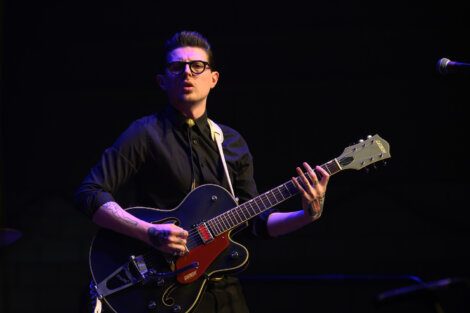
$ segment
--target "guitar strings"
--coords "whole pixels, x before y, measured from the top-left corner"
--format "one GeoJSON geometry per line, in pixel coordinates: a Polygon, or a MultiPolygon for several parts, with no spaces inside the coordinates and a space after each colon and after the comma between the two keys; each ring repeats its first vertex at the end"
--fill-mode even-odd
{"type": "MultiPolygon", "coordinates": [[[[245,221],[280,203],[297,194],[298,194],[298,190],[293,193],[291,192],[293,185],[292,181],[289,181],[281,185],[272,189],[272,190],[257,196],[253,199],[231,209],[213,218],[206,222],[212,228],[212,232],[217,236],[224,232],[229,230],[241,224],[241,223],[237,221],[236,212],[240,218],[241,214],[237,212],[238,208],[245,218],[245,221]],[[252,205],[252,209],[255,215],[250,216],[248,204],[255,203],[260,209],[260,202],[265,208],[257,213],[252,205]],[[283,194],[278,188],[284,187],[291,194],[285,198],[283,194]],[[268,196],[270,192],[274,195],[274,199],[278,202],[276,204],[272,205],[268,196]],[[269,203],[267,207],[265,205],[261,196],[266,196],[269,203]],[[277,201],[275,193],[276,193],[284,198],[280,201],[277,201]],[[215,226],[223,230],[224,231],[215,234],[215,226]],[[229,223],[233,222],[233,218],[237,222],[232,225],[229,223]],[[225,229],[226,228],[225,224],[229,225],[229,228],[225,229]],[[250,217],[246,220],[246,214],[250,217]],[[233,217],[229,217],[231,213],[233,217]],[[225,217],[225,222],[223,218],[223,217],[225,217]],[[211,221],[213,225],[210,225],[211,221]]],[[[187,246],[191,246],[194,244],[198,247],[198,238],[201,243],[203,242],[196,228],[192,228],[188,233],[187,242],[187,246]]],[[[335,167],[338,166],[330,161],[320,166],[331,172],[330,165],[335,167]]],[[[158,255],[158,251],[154,250],[149,253],[144,254],[145,258],[154,255],[158,255]]],[[[308,172],[304,173],[310,180],[312,179],[308,172]]],[[[301,177],[297,176],[295,179],[301,182],[301,177]]],[[[349,156],[352,152],[344,154],[344,157],[349,156]]]]}
{"type": "MultiPolygon", "coordinates": [[[[271,207],[282,202],[295,195],[298,194],[298,191],[292,191],[293,183],[289,181],[285,183],[265,193],[264,193],[245,203],[227,211],[218,216],[213,218],[206,222],[210,228],[214,228],[214,225],[218,226],[220,229],[224,230],[218,234],[215,234],[216,236],[240,224],[237,220],[236,211],[237,209],[241,209],[244,216],[248,215],[249,219],[261,213],[271,207]],[[273,205],[270,200],[269,193],[272,194],[277,203],[273,205]],[[285,196],[280,189],[282,187],[289,192],[289,195],[285,196]],[[269,204],[267,206],[261,196],[266,196],[269,204]],[[254,202],[260,211],[256,213],[256,209],[250,204],[254,202]],[[251,215],[249,212],[249,205],[255,214],[251,215]],[[281,202],[277,200],[276,195],[282,198],[281,202]],[[224,231],[226,224],[230,227],[224,231]],[[218,218],[222,221],[217,221],[218,218]],[[225,217],[225,222],[223,218],[223,217],[225,217]],[[233,222],[235,219],[236,223],[233,222]]],[[[197,242],[203,243],[203,242],[196,228],[192,228],[189,232],[186,246],[190,248],[196,247],[201,244],[197,242]]],[[[161,255],[158,250],[153,250],[143,255],[146,259],[161,255]]],[[[147,261],[149,266],[155,265],[151,260],[147,261]]],[[[300,176],[295,178],[299,180],[300,176]]],[[[238,215],[241,219],[241,216],[238,212],[238,215]]]]}
{"type": "MultiPolygon", "coordinates": [[[[245,203],[227,211],[218,216],[213,218],[207,222],[208,226],[212,228],[212,233],[218,235],[226,231],[261,213],[271,207],[272,207],[299,193],[296,191],[292,192],[293,183],[289,181],[285,183],[265,193],[264,193],[245,203]],[[253,215],[248,211],[249,209],[248,204],[254,203],[261,211],[256,213],[256,209],[252,206],[251,207],[255,214],[253,215]],[[271,192],[274,196],[275,204],[272,204],[268,195],[271,192]],[[282,186],[289,194],[286,198],[280,190],[282,186]],[[266,206],[261,196],[266,196],[266,197],[270,205],[266,206]],[[238,223],[237,214],[241,218],[242,214],[245,218],[246,219],[238,223]],[[277,201],[276,194],[284,199],[277,201]],[[215,229],[216,228],[222,229],[222,232],[215,229]],[[265,207],[261,209],[260,203],[265,207]],[[246,218],[247,213],[249,217],[247,220],[246,218]],[[236,223],[232,223],[234,219],[236,223]],[[236,211],[239,209],[240,213],[236,211]],[[227,229],[226,224],[229,226],[227,229]],[[210,225],[211,221],[213,225],[210,225]]],[[[188,240],[195,240],[197,245],[197,239],[200,237],[197,229],[194,228],[189,231],[188,240]]],[[[320,166],[325,169],[330,173],[332,172],[331,168],[332,166],[336,167],[336,165],[330,161],[320,166]]],[[[312,179],[309,173],[304,173],[311,181],[312,179]]],[[[302,183],[300,176],[294,178],[302,183]]]]}
{"type": "MultiPolygon", "coordinates": [[[[213,218],[207,222],[212,229],[212,233],[219,232],[216,235],[224,232],[261,213],[268,208],[278,204],[292,196],[296,195],[298,192],[291,193],[293,185],[291,181],[284,184],[279,186],[268,192],[260,195],[253,199],[245,203],[227,211],[218,216],[213,218]],[[254,213],[253,216],[249,211],[249,203],[255,203],[261,211],[257,213],[255,207],[250,206],[254,213]],[[280,189],[282,187],[290,193],[286,198],[280,189]],[[269,193],[273,195],[276,203],[273,205],[270,200],[269,193]],[[261,196],[266,196],[269,203],[267,207],[261,196]],[[282,201],[278,201],[276,195],[282,197],[282,201]],[[214,228],[219,228],[223,230],[221,233],[214,228]],[[238,221],[237,214],[242,220],[241,222],[238,221]],[[236,211],[240,209],[241,214],[236,211]],[[248,215],[249,219],[246,219],[246,215],[248,215]],[[245,217],[244,221],[241,215],[245,217]],[[228,229],[226,225],[229,225],[228,229]]],[[[198,230],[194,228],[189,231],[188,240],[197,240],[199,236],[198,230]]],[[[311,179],[310,175],[306,173],[307,177],[311,179]]],[[[295,179],[300,180],[300,176],[295,179]]],[[[328,163],[324,165],[328,167],[328,163]]]]}

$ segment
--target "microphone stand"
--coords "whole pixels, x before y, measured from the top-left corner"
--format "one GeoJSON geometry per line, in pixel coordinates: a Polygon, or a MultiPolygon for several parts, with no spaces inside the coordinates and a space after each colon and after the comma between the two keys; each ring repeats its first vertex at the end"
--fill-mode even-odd
{"type": "Polygon", "coordinates": [[[429,297],[434,301],[434,306],[436,313],[444,313],[444,309],[438,299],[436,292],[458,286],[470,287],[470,282],[466,279],[458,277],[446,278],[435,281],[427,282],[422,282],[409,286],[389,290],[381,293],[376,296],[376,304],[382,304],[400,301],[405,299],[416,298],[424,296],[429,297]]]}

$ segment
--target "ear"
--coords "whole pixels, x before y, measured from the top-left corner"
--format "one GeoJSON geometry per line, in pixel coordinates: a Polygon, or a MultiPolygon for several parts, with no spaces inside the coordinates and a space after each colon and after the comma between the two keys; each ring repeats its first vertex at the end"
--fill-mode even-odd
{"type": "Polygon", "coordinates": [[[212,72],[211,73],[211,89],[215,87],[219,79],[219,74],[220,76],[219,72],[215,71],[214,71],[212,72]]]}
{"type": "Polygon", "coordinates": [[[166,85],[166,81],[165,76],[161,74],[157,74],[156,77],[157,82],[160,87],[163,91],[166,91],[167,89],[166,85]]]}

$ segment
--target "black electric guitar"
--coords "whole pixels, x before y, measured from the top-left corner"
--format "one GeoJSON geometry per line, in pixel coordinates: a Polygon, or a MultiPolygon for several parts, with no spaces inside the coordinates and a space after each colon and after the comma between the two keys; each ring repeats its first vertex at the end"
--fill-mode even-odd
{"type": "MultiPolygon", "coordinates": [[[[180,257],[166,255],[135,239],[101,228],[94,238],[90,249],[89,262],[97,296],[116,312],[123,313],[133,313],[156,312],[163,313],[190,312],[195,308],[210,278],[240,271],[247,265],[249,253],[245,247],[231,239],[231,233],[249,220],[297,194],[299,190],[289,181],[260,195],[251,200],[239,205],[227,190],[217,185],[203,185],[190,192],[177,208],[170,210],[162,210],[144,207],[134,207],[127,209],[129,213],[145,221],[155,223],[175,223],[189,232],[187,243],[188,253],[180,257]]],[[[347,169],[361,169],[376,162],[390,158],[389,144],[377,135],[346,148],[340,156],[322,165],[322,168],[332,175],[347,169]]]]}

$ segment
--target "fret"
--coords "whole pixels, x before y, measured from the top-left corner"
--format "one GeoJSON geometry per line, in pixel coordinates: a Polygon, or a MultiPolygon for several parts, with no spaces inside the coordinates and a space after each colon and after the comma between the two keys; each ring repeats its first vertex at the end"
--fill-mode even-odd
{"type": "Polygon", "coordinates": [[[260,196],[257,200],[257,202],[256,202],[259,208],[259,212],[257,213],[260,213],[265,210],[268,206],[265,203],[263,199],[264,194],[260,196]]]}
{"type": "Polygon", "coordinates": [[[236,208],[235,207],[234,211],[238,216],[240,220],[239,222],[238,220],[239,223],[243,221],[244,219],[240,214],[239,210],[236,208]]]}
{"type": "Polygon", "coordinates": [[[245,209],[247,209],[247,207],[246,203],[245,203],[241,205],[240,208],[242,210],[240,210],[243,215],[244,220],[248,220],[248,219],[245,213],[245,209]]]}
{"type": "Polygon", "coordinates": [[[312,185],[313,188],[313,180],[311,176],[307,173],[306,174],[307,178],[308,176],[309,181],[312,185]]]}
{"type": "Polygon", "coordinates": [[[214,221],[215,226],[216,224],[217,226],[218,231],[219,235],[221,233],[223,233],[223,225],[221,225],[221,224],[216,218],[214,221]]]}
{"type": "Polygon", "coordinates": [[[216,225],[217,225],[218,233],[220,233],[218,234],[223,233],[223,226],[220,222],[220,218],[219,220],[218,218],[214,220],[216,225]]]}
{"type": "MultiPolygon", "coordinates": [[[[235,207],[230,210],[211,219],[210,221],[206,222],[211,231],[216,235],[218,235],[230,229],[235,227],[257,215],[299,193],[299,191],[293,182],[290,180],[285,183],[274,188],[240,205],[235,207]]],[[[341,170],[338,160],[334,159],[320,166],[331,175],[341,170]]],[[[294,178],[301,186],[305,186],[300,176],[294,178]]],[[[311,182],[312,178],[308,173],[304,173],[311,182]]]]}
{"type": "Polygon", "coordinates": [[[236,225],[240,224],[241,220],[239,216],[238,217],[238,213],[235,207],[234,209],[230,210],[231,213],[236,223],[236,225]]]}
{"type": "Polygon", "coordinates": [[[255,215],[256,215],[256,212],[253,206],[253,204],[254,200],[250,200],[250,201],[246,203],[250,206],[246,208],[249,209],[251,208],[251,211],[254,213],[252,213],[248,210],[247,211],[248,215],[249,213],[250,218],[255,215]]]}
{"type": "Polygon", "coordinates": [[[286,185],[288,192],[289,190],[290,195],[292,196],[298,193],[298,190],[293,183],[294,182],[290,182],[286,184],[287,186],[286,185]]]}
{"type": "Polygon", "coordinates": [[[272,193],[275,195],[276,200],[278,203],[284,201],[282,200],[286,200],[285,199],[282,194],[283,193],[279,190],[280,188],[281,187],[278,187],[275,189],[276,191],[272,193]],[[277,196],[276,198],[276,193],[279,196],[280,200],[278,200],[277,196]]]}
{"type": "Polygon", "coordinates": [[[236,215],[235,216],[235,212],[232,208],[232,210],[228,211],[229,212],[229,216],[231,216],[231,221],[235,221],[235,225],[238,225],[239,223],[239,222],[236,215]]]}
{"type": "Polygon", "coordinates": [[[335,159],[327,163],[326,164],[327,168],[330,175],[334,174],[341,170],[338,163],[337,163],[336,159],[335,159]]]}
{"type": "Polygon", "coordinates": [[[292,196],[290,192],[289,191],[289,190],[286,185],[287,183],[281,186],[284,188],[282,188],[281,193],[282,193],[284,198],[286,199],[291,197],[292,196]]]}
{"type": "Polygon", "coordinates": [[[260,199],[262,203],[265,207],[266,208],[270,206],[269,199],[268,200],[268,205],[265,204],[265,199],[264,201],[263,196],[266,198],[267,197],[266,194],[262,194],[260,198],[260,199]]]}
{"type": "Polygon", "coordinates": [[[284,199],[286,199],[290,197],[290,194],[287,189],[285,185],[284,184],[280,186],[279,185],[279,190],[284,199]]]}
{"type": "Polygon", "coordinates": [[[218,216],[214,218],[213,219],[217,225],[219,230],[219,233],[222,233],[223,231],[223,226],[220,221],[220,217],[218,216]]]}
{"type": "Polygon", "coordinates": [[[329,174],[331,175],[332,171],[330,169],[331,162],[327,163],[326,162],[325,166],[322,166],[322,168],[326,170],[328,173],[329,174]]]}
{"type": "Polygon", "coordinates": [[[230,215],[230,211],[228,211],[223,214],[225,218],[226,219],[228,224],[229,224],[230,228],[234,226],[234,224],[232,220],[230,215]]]}
{"type": "Polygon", "coordinates": [[[235,225],[231,219],[230,216],[230,211],[226,212],[223,215],[225,218],[229,226],[229,228],[232,228],[234,225],[235,227],[235,225]]]}
{"type": "Polygon", "coordinates": [[[257,198],[256,198],[251,201],[250,202],[251,212],[250,212],[252,217],[253,216],[254,216],[258,214],[259,208],[257,201],[257,198]]]}
{"type": "Polygon", "coordinates": [[[271,203],[270,207],[271,207],[277,204],[278,202],[276,198],[273,190],[271,190],[270,192],[269,190],[269,195],[268,199],[271,203]]]}
{"type": "Polygon", "coordinates": [[[206,224],[208,227],[209,231],[213,234],[215,234],[215,230],[213,226],[213,224],[211,220],[210,220],[206,222],[206,224]]]}
{"type": "Polygon", "coordinates": [[[262,212],[262,207],[261,209],[258,203],[258,201],[259,197],[258,197],[254,199],[253,198],[253,203],[257,206],[255,207],[253,207],[254,213],[255,216],[258,213],[262,212]],[[259,212],[256,211],[256,207],[259,209],[259,212]]]}
{"type": "Polygon", "coordinates": [[[221,223],[216,221],[215,223],[217,226],[218,232],[217,230],[218,234],[222,234],[225,230],[222,224],[221,223]]]}
{"type": "Polygon", "coordinates": [[[217,218],[214,218],[209,221],[210,223],[211,221],[211,225],[212,224],[215,231],[216,236],[217,235],[222,233],[222,229],[220,224],[218,223],[217,218]]]}
{"type": "Polygon", "coordinates": [[[256,197],[251,203],[251,204],[253,211],[253,215],[251,216],[254,216],[258,214],[258,212],[262,209],[259,207],[258,200],[256,197]]]}
{"type": "Polygon", "coordinates": [[[265,207],[270,207],[272,206],[272,202],[270,200],[269,191],[265,193],[264,192],[264,196],[267,201],[268,205],[265,207]]]}
{"type": "Polygon", "coordinates": [[[228,227],[227,226],[226,221],[224,219],[224,215],[222,214],[223,215],[219,215],[219,218],[222,223],[223,227],[223,229],[224,231],[230,228],[228,227]]]}

